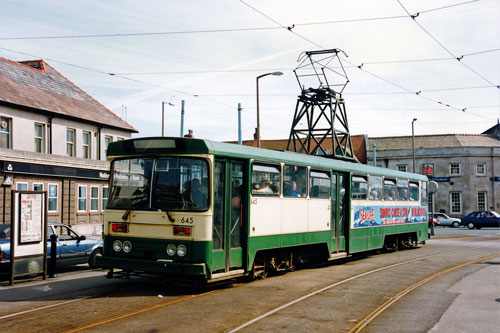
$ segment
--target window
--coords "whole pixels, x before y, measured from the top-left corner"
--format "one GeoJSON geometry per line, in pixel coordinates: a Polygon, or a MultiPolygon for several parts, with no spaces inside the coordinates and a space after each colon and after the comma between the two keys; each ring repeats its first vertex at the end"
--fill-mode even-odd
{"type": "Polygon", "coordinates": [[[383,189],[382,182],[383,184],[382,177],[380,176],[369,176],[370,197],[370,200],[382,200],[382,195],[383,189]]]}
{"type": "Polygon", "coordinates": [[[48,212],[57,212],[58,206],[58,184],[48,184],[48,212]]]}
{"type": "Polygon", "coordinates": [[[44,141],[45,126],[42,124],[35,123],[34,128],[34,140],[35,152],[42,153],[46,152],[45,151],[45,139],[44,141]]]}
{"type": "Polygon", "coordinates": [[[391,179],[384,179],[384,200],[388,200],[391,201],[396,200],[396,181],[391,179]]]}
{"type": "Polygon", "coordinates": [[[12,148],[11,145],[11,120],[10,118],[0,117],[0,148],[12,148]]]}
{"type": "Polygon", "coordinates": [[[358,176],[352,176],[352,199],[365,200],[367,199],[368,184],[367,183],[366,177],[358,176]]]}
{"type": "MultiPolygon", "coordinates": [[[[430,193],[428,195],[428,213],[433,212],[433,195],[434,194],[430,193]]],[[[434,214],[434,217],[440,218],[436,216],[436,214],[434,214]]]]}
{"type": "Polygon", "coordinates": [[[330,173],[326,171],[322,171],[310,170],[310,194],[311,198],[330,198],[330,190],[331,184],[330,177],[330,173]]]}
{"type": "Polygon", "coordinates": [[[113,140],[111,136],[105,136],[104,152],[106,156],[107,154],[107,150],[110,143],[114,141],[113,140]]]}
{"type": "Polygon", "coordinates": [[[16,190],[21,191],[27,191],[28,189],[28,183],[26,182],[16,182],[16,190]]]}
{"type": "Polygon", "coordinates": [[[461,213],[461,192],[450,192],[450,209],[451,213],[461,213]]]}
{"type": "Polygon", "coordinates": [[[307,167],[303,166],[291,165],[285,165],[283,171],[283,178],[284,196],[289,197],[307,197],[307,167]]]}
{"type": "Polygon", "coordinates": [[[93,211],[98,211],[99,193],[99,187],[95,186],[91,186],[90,197],[90,210],[93,211]]]}
{"type": "Polygon", "coordinates": [[[399,171],[406,172],[407,170],[407,165],[397,165],[397,170],[399,171]]]}
{"type": "Polygon", "coordinates": [[[33,190],[36,191],[43,191],[43,183],[33,183],[33,190]]]}
{"type": "MultiPolygon", "coordinates": [[[[165,211],[199,211],[208,209],[210,201],[209,174],[207,161],[199,158],[163,157],[156,158],[136,158],[117,160],[111,164],[112,173],[111,177],[112,185],[110,189],[110,199],[106,205],[106,209],[151,209],[165,211]]],[[[217,182],[214,186],[220,186],[217,182]]]]}
{"type": "Polygon", "coordinates": [[[102,187],[102,210],[105,210],[107,206],[109,193],[109,188],[107,187],[102,187]]]}
{"type": "Polygon", "coordinates": [[[91,159],[91,133],[89,132],[83,132],[82,140],[83,150],[83,158],[89,159],[90,157],[91,159]]]}
{"type": "Polygon", "coordinates": [[[398,179],[397,181],[398,199],[396,200],[401,201],[407,201],[408,199],[408,184],[409,184],[408,180],[398,179]]]}
{"type": "Polygon", "coordinates": [[[410,195],[409,197],[410,201],[418,201],[419,197],[419,192],[418,183],[410,182],[409,186],[410,190],[410,195]]]}
{"type": "Polygon", "coordinates": [[[426,206],[428,202],[428,201],[427,182],[421,182],[421,205],[426,206]]]}
{"type": "Polygon", "coordinates": [[[281,174],[281,170],[280,166],[276,165],[272,165],[258,164],[256,163],[252,165],[252,195],[280,195],[281,174]]]}
{"type": "Polygon", "coordinates": [[[78,211],[86,211],[87,209],[87,186],[85,185],[79,185],[78,188],[78,211]]]}
{"type": "Polygon", "coordinates": [[[477,195],[477,209],[480,210],[486,210],[487,204],[487,193],[485,192],[478,192],[477,195]]]}
{"type": "Polygon", "coordinates": [[[449,165],[449,171],[450,175],[460,175],[460,164],[456,163],[453,163],[449,165]]]}
{"type": "Polygon", "coordinates": [[[484,163],[477,163],[476,166],[476,175],[481,176],[485,176],[486,174],[486,164],[484,163]]]}
{"type": "Polygon", "coordinates": [[[67,129],[67,156],[75,157],[75,130],[73,129],[67,129]]]}

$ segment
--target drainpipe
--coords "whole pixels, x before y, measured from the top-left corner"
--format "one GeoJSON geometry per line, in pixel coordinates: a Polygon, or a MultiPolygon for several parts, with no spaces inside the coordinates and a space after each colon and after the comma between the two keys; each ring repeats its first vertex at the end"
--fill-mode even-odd
{"type": "Polygon", "coordinates": [[[49,124],[49,154],[52,154],[53,150],[52,143],[53,143],[52,136],[53,131],[52,128],[52,121],[54,117],[53,116],[49,116],[49,120],[48,118],[49,124]]]}
{"type": "Polygon", "coordinates": [[[101,160],[101,138],[102,132],[101,134],[102,128],[102,126],[101,126],[99,127],[98,128],[98,133],[97,144],[98,154],[97,159],[100,160],[101,160]]]}

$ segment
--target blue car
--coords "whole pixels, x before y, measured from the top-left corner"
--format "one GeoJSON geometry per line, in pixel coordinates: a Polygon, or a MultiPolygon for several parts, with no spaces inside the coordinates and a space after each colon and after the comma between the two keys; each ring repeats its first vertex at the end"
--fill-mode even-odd
{"type": "MultiPolygon", "coordinates": [[[[88,263],[91,268],[95,267],[95,260],[96,256],[102,255],[103,244],[101,239],[83,236],[77,233],[69,226],[62,223],[49,223],[47,227],[47,256],[50,257],[50,236],[54,234],[57,236],[56,244],[57,246],[57,266],[88,263]]],[[[8,264],[10,261],[10,252],[11,230],[9,223],[0,224],[0,268],[2,272],[8,269],[8,264]]]]}
{"type": "Polygon", "coordinates": [[[500,227],[500,214],[494,211],[474,211],[461,219],[461,225],[466,226],[470,229],[475,229],[473,228],[479,229],[483,227],[500,227]]]}

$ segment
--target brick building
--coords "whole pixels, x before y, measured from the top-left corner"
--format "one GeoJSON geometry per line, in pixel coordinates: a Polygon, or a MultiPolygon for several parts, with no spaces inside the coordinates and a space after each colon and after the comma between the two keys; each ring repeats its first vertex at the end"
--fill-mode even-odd
{"type": "Polygon", "coordinates": [[[0,57],[0,183],[2,187],[0,191],[0,223],[11,223],[11,190],[42,190],[47,192],[48,200],[48,220],[72,225],[83,234],[100,234],[103,220],[103,212],[107,202],[109,170],[109,166],[106,160],[106,147],[110,142],[130,138],[137,130],[102,105],[42,60],[16,62],[0,57]]]}

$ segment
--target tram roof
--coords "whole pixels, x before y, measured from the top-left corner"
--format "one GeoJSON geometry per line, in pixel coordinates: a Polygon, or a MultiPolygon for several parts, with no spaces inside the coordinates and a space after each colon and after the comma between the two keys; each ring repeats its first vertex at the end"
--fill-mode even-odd
{"type": "Polygon", "coordinates": [[[235,144],[218,142],[200,139],[173,137],[146,137],[114,142],[109,145],[107,150],[108,158],[115,158],[133,155],[137,156],[171,154],[213,154],[224,157],[247,159],[252,159],[264,162],[282,162],[286,163],[307,165],[315,167],[362,174],[384,175],[394,177],[425,181],[428,180],[426,176],[389,169],[317,156],[303,154],[294,152],[271,150],[235,144]]]}

